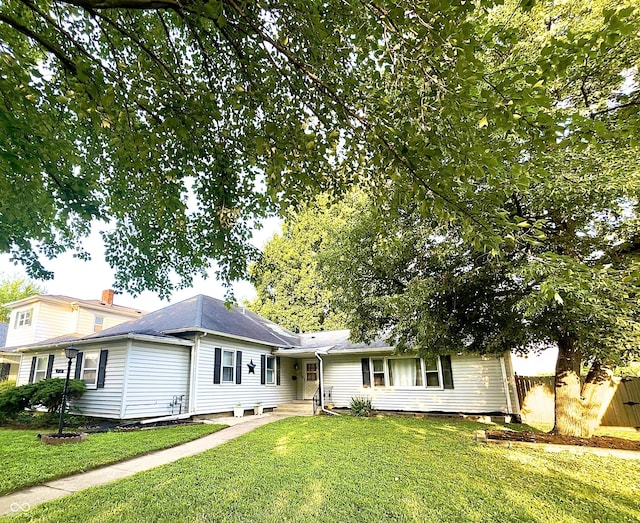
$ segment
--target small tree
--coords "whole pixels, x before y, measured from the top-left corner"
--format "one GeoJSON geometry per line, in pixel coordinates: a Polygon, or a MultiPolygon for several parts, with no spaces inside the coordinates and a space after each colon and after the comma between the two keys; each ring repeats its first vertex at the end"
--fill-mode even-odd
{"type": "Polygon", "coordinates": [[[10,310],[2,306],[3,304],[29,297],[33,295],[46,293],[46,288],[43,287],[25,277],[21,277],[16,275],[12,276],[4,275],[0,277],[0,322],[9,322],[10,310]]]}

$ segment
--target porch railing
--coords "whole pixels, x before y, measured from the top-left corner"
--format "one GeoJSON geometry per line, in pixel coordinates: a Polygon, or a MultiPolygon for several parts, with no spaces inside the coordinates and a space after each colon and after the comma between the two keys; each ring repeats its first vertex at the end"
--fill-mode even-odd
{"type": "Polygon", "coordinates": [[[312,402],[313,406],[313,413],[314,415],[318,412],[316,411],[321,408],[321,406],[320,387],[317,387],[315,393],[314,393],[312,402]]]}

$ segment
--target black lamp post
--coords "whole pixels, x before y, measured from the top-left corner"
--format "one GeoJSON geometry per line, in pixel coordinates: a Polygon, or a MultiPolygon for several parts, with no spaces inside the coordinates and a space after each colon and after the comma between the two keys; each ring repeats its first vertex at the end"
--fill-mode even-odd
{"type": "Polygon", "coordinates": [[[70,377],[70,373],[72,361],[78,354],[79,350],[72,345],[64,349],[65,356],[68,358],[68,365],[66,378],[63,392],[61,408],[59,424],[58,431],[58,435],[61,435],[63,431],[64,421],[64,413],[67,399],[70,377]]]}

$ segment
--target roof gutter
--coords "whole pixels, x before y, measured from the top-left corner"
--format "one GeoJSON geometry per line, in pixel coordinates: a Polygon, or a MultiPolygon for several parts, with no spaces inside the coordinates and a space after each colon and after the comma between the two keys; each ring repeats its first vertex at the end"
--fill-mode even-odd
{"type": "Polygon", "coordinates": [[[279,348],[285,348],[291,345],[277,345],[271,342],[246,337],[202,328],[186,327],[188,328],[165,330],[161,331],[166,334],[200,333],[224,337],[252,343],[257,345],[261,345],[271,347],[277,346],[279,348]]]}
{"type": "Polygon", "coordinates": [[[319,379],[320,407],[323,412],[336,416],[341,416],[337,413],[329,410],[325,408],[324,401],[324,378],[323,365],[323,361],[321,357],[320,352],[316,352],[315,355],[319,362],[319,379]]]}
{"type": "Polygon", "coordinates": [[[15,349],[13,352],[20,353],[34,351],[46,348],[63,348],[72,345],[85,345],[97,342],[110,342],[124,340],[128,340],[151,341],[175,345],[188,346],[192,346],[193,342],[186,340],[175,338],[171,338],[148,335],[130,333],[121,335],[99,337],[86,339],[68,340],[51,344],[46,344],[15,349]]]}

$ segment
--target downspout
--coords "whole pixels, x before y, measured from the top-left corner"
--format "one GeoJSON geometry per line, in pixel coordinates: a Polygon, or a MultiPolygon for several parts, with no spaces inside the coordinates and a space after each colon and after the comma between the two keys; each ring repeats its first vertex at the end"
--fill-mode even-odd
{"type": "Polygon", "coordinates": [[[197,366],[199,355],[200,343],[201,337],[206,336],[206,332],[204,335],[196,335],[194,343],[191,348],[191,356],[190,375],[189,390],[188,413],[192,415],[196,415],[197,399],[197,384],[198,364],[197,366]]]}
{"type": "Polygon", "coordinates": [[[122,420],[126,417],[127,403],[128,384],[129,376],[129,370],[131,363],[132,344],[132,340],[128,338],[126,347],[125,364],[124,368],[123,383],[122,395],[120,409],[120,420],[122,420]]]}
{"type": "Polygon", "coordinates": [[[505,392],[507,407],[508,411],[507,414],[514,414],[511,401],[509,386],[507,376],[505,363],[504,356],[499,356],[498,358],[500,362],[501,370],[502,374],[503,386],[505,392]]]}
{"type": "Polygon", "coordinates": [[[339,414],[331,411],[325,408],[324,401],[324,395],[323,372],[323,361],[321,357],[319,352],[315,352],[315,355],[319,362],[319,381],[320,405],[321,411],[335,416],[339,416],[339,414]]]}

